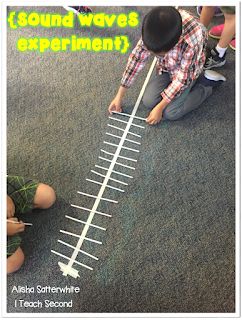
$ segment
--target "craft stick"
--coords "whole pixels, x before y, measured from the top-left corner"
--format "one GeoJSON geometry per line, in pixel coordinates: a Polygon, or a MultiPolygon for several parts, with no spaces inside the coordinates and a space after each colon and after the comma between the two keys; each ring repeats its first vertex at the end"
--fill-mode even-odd
{"type": "MultiPolygon", "coordinates": [[[[133,140],[126,138],[125,139],[125,140],[135,144],[141,145],[141,143],[139,142],[137,142],[133,140]]],[[[112,134],[108,132],[105,133],[108,135],[119,139],[123,138],[122,137],[112,134]]]]}
{"type": "MultiPolygon", "coordinates": [[[[81,223],[86,225],[87,223],[87,222],[80,220],[76,218],[72,217],[68,215],[65,215],[65,217],[71,220],[81,223]]],[[[89,225],[95,228],[99,228],[98,229],[106,231],[106,229],[104,228],[90,223],[89,225]]]]}
{"type": "MultiPolygon", "coordinates": [[[[132,158],[121,156],[119,154],[118,158],[123,158],[121,159],[129,160],[135,162],[137,162],[137,160],[132,158]]],[[[106,154],[114,156],[114,154],[106,151],[102,149],[101,148],[101,152],[105,153],[106,154]]]]}
{"type": "Polygon", "coordinates": [[[142,118],[142,117],[135,116],[121,112],[112,111],[112,113],[120,115],[125,116],[132,118],[137,119],[144,121],[146,121],[146,118],[142,118]]]}
{"type": "MultiPolygon", "coordinates": [[[[123,176],[127,177],[132,179],[134,177],[129,175],[113,170],[112,171],[113,173],[123,176]]],[[[94,166],[96,167],[107,171],[109,169],[98,165],[97,165],[94,166]]]]}
{"type": "Polygon", "coordinates": [[[113,200],[109,199],[96,196],[93,196],[93,195],[78,191],[77,192],[77,193],[90,197],[106,201],[114,203],[118,203],[118,201],[113,200]]]}
{"type": "MultiPolygon", "coordinates": [[[[108,126],[121,131],[125,131],[125,130],[116,126],[108,124],[108,126]]],[[[133,135],[137,137],[141,138],[141,135],[134,133],[130,131],[128,133],[131,135],[133,135]]]]}
{"type": "Polygon", "coordinates": [[[98,211],[94,211],[90,209],[84,207],[71,204],[71,206],[79,209],[85,210],[85,211],[97,213],[97,214],[109,217],[112,217],[112,215],[108,214],[98,211]]]}
{"type": "MultiPolygon", "coordinates": [[[[128,184],[124,182],[110,177],[109,180],[111,180],[124,185],[128,185],[128,184]]],[[[95,174],[105,178],[105,175],[101,174],[100,173],[93,170],[90,171],[93,172],[95,174]]]]}
{"type": "MultiPolygon", "coordinates": [[[[117,165],[121,165],[119,166],[125,167],[130,169],[135,170],[135,167],[133,167],[117,162],[114,163],[117,165]]],[[[99,157],[99,158],[105,161],[112,163],[112,160],[107,159],[100,156],[99,157]]]]}
{"type": "MultiPolygon", "coordinates": [[[[11,220],[7,219],[7,222],[14,224],[21,224],[21,222],[19,221],[11,220]]],[[[24,225],[28,226],[32,226],[33,224],[32,223],[28,223],[22,222],[24,225]]]]}
{"type": "MultiPolygon", "coordinates": [[[[114,187],[110,185],[106,185],[107,188],[108,186],[108,188],[116,190],[121,192],[125,192],[125,191],[119,188],[114,187]]],[[[86,178],[87,181],[100,185],[103,185],[101,184],[103,183],[99,182],[86,178]]]]}
{"type": "MultiPolygon", "coordinates": [[[[141,152],[139,150],[127,147],[123,146],[120,148],[125,149],[131,151],[137,152],[141,152]]],[[[104,144],[106,144],[117,147],[119,146],[116,144],[111,143],[106,141],[104,141],[104,144]]]]}
{"type": "Polygon", "coordinates": [[[66,256],[56,251],[52,250],[51,251],[51,252],[61,257],[65,258],[70,261],[72,261],[90,270],[92,270],[94,269],[90,267],[77,261],[76,260],[66,256]]]}
{"type": "Polygon", "coordinates": [[[83,235],[78,235],[64,230],[60,230],[60,232],[66,234],[79,238],[81,238],[88,241],[100,244],[102,244],[102,242],[86,237],[81,236],[83,235]]]}
{"type": "MultiPolygon", "coordinates": [[[[124,123],[126,123],[127,125],[128,122],[118,119],[114,118],[110,116],[109,115],[109,119],[124,123]]],[[[143,126],[138,125],[131,123],[130,125],[140,128],[145,129],[145,127],[143,126]]]]}
{"type": "MultiPolygon", "coordinates": [[[[99,260],[97,257],[90,254],[83,250],[79,249],[79,252],[84,254],[85,255],[86,255],[96,260],[99,260]]],[[[58,242],[64,244],[64,245],[69,247],[75,249],[75,247],[61,240],[58,240],[58,242]]]]}

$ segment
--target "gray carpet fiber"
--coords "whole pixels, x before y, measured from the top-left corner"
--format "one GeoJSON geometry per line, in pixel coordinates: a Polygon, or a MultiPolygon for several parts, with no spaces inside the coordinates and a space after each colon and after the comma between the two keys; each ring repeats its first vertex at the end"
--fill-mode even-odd
{"type": "MultiPolygon", "coordinates": [[[[98,159],[108,125],[107,107],[116,93],[130,51],[123,55],[117,52],[97,53],[73,52],[37,54],[33,52],[21,53],[16,50],[16,40],[22,36],[62,37],[74,34],[82,36],[113,36],[117,34],[128,34],[132,48],[140,37],[140,28],[121,30],[117,28],[107,29],[80,29],[77,24],[74,30],[60,29],[27,28],[8,31],[7,89],[8,153],[8,173],[34,178],[51,185],[56,190],[57,200],[54,206],[46,211],[41,210],[28,214],[21,219],[34,223],[23,235],[22,248],[26,256],[24,266],[16,273],[8,276],[8,312],[73,312],[102,312],[144,312],[161,313],[170,312],[235,312],[235,279],[234,270],[235,248],[235,169],[235,87],[234,52],[228,48],[227,63],[220,71],[226,76],[228,81],[214,91],[213,95],[198,109],[176,122],[165,121],[155,127],[147,126],[143,129],[134,128],[134,132],[142,134],[140,153],[135,155],[138,162],[124,194],[115,191],[105,190],[104,197],[119,200],[118,204],[101,203],[99,210],[112,214],[112,218],[95,215],[93,223],[107,228],[107,232],[91,228],[86,236],[102,241],[102,245],[84,242],[83,249],[99,257],[98,261],[79,255],[78,259],[93,267],[93,272],[76,265],[81,278],[64,277],[59,270],[58,261],[67,262],[51,253],[51,248],[69,256],[73,251],[57,242],[58,238],[75,245],[76,239],[58,232],[62,229],[81,234],[82,226],[65,218],[66,213],[85,220],[88,214],[71,207],[70,203],[91,207],[94,201],[77,194],[77,190],[97,195],[99,187],[84,180],[96,177],[89,171],[95,168],[95,164],[108,165],[98,159]],[[13,285],[34,287],[38,285],[56,287],[75,286],[80,288],[80,293],[67,294],[45,293],[12,293],[13,285]],[[26,308],[13,305],[21,299],[27,301],[48,300],[73,302],[72,308],[26,308]]],[[[140,91],[148,69],[148,64],[125,99],[124,111],[131,112],[140,91]]],[[[150,7],[93,7],[94,12],[120,13],[135,10],[143,17],[150,7]]],[[[67,13],[62,7],[26,7],[26,11],[67,13]]],[[[137,115],[145,117],[147,112],[141,104],[137,115]]],[[[216,41],[209,39],[209,46],[215,45],[216,41]]],[[[212,23],[220,23],[223,19],[216,18],[212,23]]],[[[21,11],[23,7],[13,7],[10,9],[21,11]]],[[[196,8],[188,8],[194,12],[196,8]]],[[[115,142],[115,138],[108,140],[115,142]]]]}

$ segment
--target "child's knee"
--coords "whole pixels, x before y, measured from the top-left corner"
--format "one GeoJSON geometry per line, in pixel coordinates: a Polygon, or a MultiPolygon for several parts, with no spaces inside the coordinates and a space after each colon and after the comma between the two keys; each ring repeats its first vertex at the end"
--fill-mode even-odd
{"type": "Polygon", "coordinates": [[[34,206],[35,208],[46,209],[50,207],[54,204],[56,200],[56,196],[55,192],[52,187],[51,187],[48,185],[41,183],[40,183],[37,188],[34,200],[34,206]]]}
{"type": "Polygon", "coordinates": [[[175,110],[165,109],[163,112],[163,118],[167,120],[173,121],[177,120],[183,116],[180,113],[176,112],[173,111],[175,110]]]}
{"type": "Polygon", "coordinates": [[[7,273],[9,274],[18,271],[20,269],[24,262],[24,254],[21,248],[19,247],[11,256],[7,258],[7,273]]]}

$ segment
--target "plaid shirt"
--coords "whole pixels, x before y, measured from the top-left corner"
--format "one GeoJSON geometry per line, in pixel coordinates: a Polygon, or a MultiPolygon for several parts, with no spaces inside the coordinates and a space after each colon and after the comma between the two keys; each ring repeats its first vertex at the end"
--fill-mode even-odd
{"type": "MultiPolygon", "coordinates": [[[[178,96],[189,86],[191,82],[198,78],[202,71],[205,60],[205,49],[207,41],[207,32],[205,28],[197,19],[184,10],[178,10],[182,18],[182,34],[177,44],[162,57],[157,56],[157,64],[156,66],[158,75],[163,73],[161,72],[168,72],[172,81],[167,88],[161,93],[162,98],[169,102],[173,99],[178,96]]],[[[139,71],[142,70],[151,53],[146,48],[141,38],[129,57],[127,65],[121,81],[121,85],[126,88],[130,87],[139,71]]]]}

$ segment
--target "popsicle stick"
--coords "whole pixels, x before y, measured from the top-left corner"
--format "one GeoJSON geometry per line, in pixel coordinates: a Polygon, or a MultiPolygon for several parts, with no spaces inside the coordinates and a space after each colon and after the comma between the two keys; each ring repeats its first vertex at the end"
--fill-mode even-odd
{"type": "MultiPolygon", "coordinates": [[[[133,140],[126,138],[125,139],[125,140],[135,144],[141,145],[141,143],[139,142],[137,142],[133,140]]],[[[107,135],[120,139],[122,139],[122,137],[112,134],[108,132],[106,132],[107,135]]]]}
{"type": "MultiPolygon", "coordinates": [[[[141,152],[139,150],[127,147],[123,146],[120,148],[123,149],[135,152],[141,152]]],[[[105,141],[104,140],[104,144],[110,145],[113,146],[118,147],[118,145],[116,144],[105,141]]]]}
{"type": "MultiPolygon", "coordinates": [[[[133,176],[128,175],[118,171],[112,170],[112,172],[118,175],[125,176],[123,177],[131,178],[132,180],[133,176]]],[[[107,171],[109,169],[98,165],[97,165],[94,166],[96,167],[107,171]]]]}
{"type": "MultiPolygon", "coordinates": [[[[88,256],[96,260],[99,260],[97,257],[90,254],[83,250],[79,249],[78,251],[81,253],[83,253],[83,254],[88,256]]],[[[61,240],[58,240],[58,242],[62,244],[71,248],[75,249],[75,247],[61,240]]]]}
{"type": "Polygon", "coordinates": [[[71,261],[90,270],[92,270],[94,269],[86,265],[81,263],[76,260],[66,256],[56,251],[52,250],[51,251],[51,252],[59,256],[69,260],[70,261],[71,261]]]}
{"type": "MultiPolygon", "coordinates": [[[[124,121],[119,119],[114,118],[110,116],[109,115],[109,119],[120,122],[125,123],[126,123],[127,125],[128,121],[124,121]]],[[[140,128],[145,129],[145,127],[140,125],[137,125],[132,123],[129,125],[133,125],[132,126],[140,128]]]]}
{"type": "MultiPolygon", "coordinates": [[[[117,179],[111,178],[110,176],[109,180],[114,181],[123,185],[126,185],[127,187],[128,184],[124,182],[117,179]]],[[[92,170],[90,171],[95,174],[105,178],[105,175],[102,174],[96,171],[92,170]]]]}
{"type": "Polygon", "coordinates": [[[82,195],[98,199],[114,203],[118,203],[118,201],[113,200],[109,199],[96,196],[93,196],[93,195],[78,191],[76,192],[82,195]]]}
{"type": "MultiPolygon", "coordinates": [[[[126,168],[133,170],[135,170],[135,167],[133,167],[117,162],[114,164],[119,165],[126,168]]],[[[113,161],[108,159],[107,159],[100,156],[99,157],[100,159],[111,163],[113,161]]]]}
{"type": "MultiPolygon", "coordinates": [[[[125,130],[116,126],[109,124],[107,125],[110,127],[124,132],[125,130]]],[[[128,134],[141,138],[141,135],[134,133],[130,131],[128,131],[128,134]]]]}
{"type": "MultiPolygon", "coordinates": [[[[108,186],[108,188],[116,190],[121,192],[125,192],[123,189],[117,188],[110,185],[106,185],[107,188],[108,186]]],[[[91,182],[95,184],[102,185],[102,183],[91,179],[86,178],[86,182],[87,181],[91,182]]]]}
{"type": "Polygon", "coordinates": [[[100,244],[102,244],[102,242],[86,237],[81,236],[83,235],[78,235],[74,233],[63,230],[60,230],[60,232],[65,234],[73,236],[79,238],[81,238],[88,241],[100,244]]]}
{"type": "Polygon", "coordinates": [[[113,114],[116,114],[132,118],[144,121],[146,121],[146,118],[144,118],[136,116],[121,112],[112,111],[113,114]]]}
{"type": "MultiPolygon", "coordinates": [[[[119,154],[118,158],[119,158],[132,161],[135,162],[137,162],[137,160],[132,158],[121,156],[119,154]]],[[[102,149],[101,148],[101,152],[102,152],[109,155],[114,156],[114,154],[106,151],[102,149]]]]}
{"type": "Polygon", "coordinates": [[[112,215],[98,211],[94,211],[91,209],[89,209],[85,207],[79,206],[72,204],[70,205],[75,208],[84,210],[85,211],[96,213],[100,215],[106,216],[108,217],[112,217],[112,215]]]}
{"type": "MultiPolygon", "coordinates": [[[[7,222],[14,224],[21,224],[21,222],[20,221],[16,221],[8,219],[7,218],[7,222]]],[[[22,223],[27,226],[31,226],[34,224],[30,223],[22,222],[22,223]]]]}
{"type": "Polygon", "coordinates": [[[99,228],[98,229],[106,231],[106,229],[102,227],[89,223],[89,224],[86,222],[70,216],[69,215],[65,215],[65,217],[71,220],[87,225],[87,223],[90,227],[91,226],[95,228],[99,228]]]}

